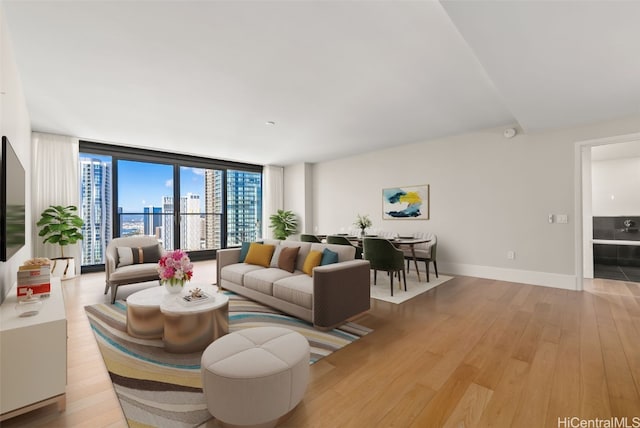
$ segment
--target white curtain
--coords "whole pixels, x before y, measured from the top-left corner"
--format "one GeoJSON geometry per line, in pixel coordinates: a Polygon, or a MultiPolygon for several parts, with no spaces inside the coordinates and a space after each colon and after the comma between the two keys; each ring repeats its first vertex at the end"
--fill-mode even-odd
{"type": "MultiPolygon", "coordinates": [[[[32,203],[33,233],[33,251],[35,256],[42,257],[60,257],[60,250],[57,245],[43,244],[43,238],[38,236],[39,229],[35,224],[40,218],[43,211],[51,205],[72,205],[79,206],[78,158],[79,154],[79,142],[78,138],[34,132],[32,135],[33,153],[32,203]]],[[[65,247],[65,256],[75,257],[76,274],[80,272],[81,258],[81,243],[65,247]]]]}
{"type": "Polygon", "coordinates": [[[282,167],[268,165],[263,167],[263,238],[273,238],[272,232],[269,226],[270,222],[269,217],[279,209],[283,209],[284,203],[284,168],[282,167]]]}

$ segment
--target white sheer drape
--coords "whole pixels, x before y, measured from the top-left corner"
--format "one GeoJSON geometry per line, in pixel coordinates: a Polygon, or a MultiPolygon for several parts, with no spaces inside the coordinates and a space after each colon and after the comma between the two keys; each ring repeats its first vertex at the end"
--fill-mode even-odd
{"type": "Polygon", "coordinates": [[[263,237],[268,238],[273,238],[272,232],[269,226],[270,222],[269,217],[284,206],[284,168],[282,167],[268,165],[263,167],[263,237]]]}
{"type": "MultiPolygon", "coordinates": [[[[33,254],[40,257],[60,257],[60,250],[57,245],[43,244],[42,238],[38,236],[39,229],[35,224],[40,218],[43,211],[51,205],[79,205],[78,157],[79,153],[79,142],[78,138],[34,132],[32,136],[33,152],[32,199],[33,237],[33,254]]],[[[81,243],[65,247],[65,256],[75,257],[76,273],[79,273],[81,262],[81,243]]]]}

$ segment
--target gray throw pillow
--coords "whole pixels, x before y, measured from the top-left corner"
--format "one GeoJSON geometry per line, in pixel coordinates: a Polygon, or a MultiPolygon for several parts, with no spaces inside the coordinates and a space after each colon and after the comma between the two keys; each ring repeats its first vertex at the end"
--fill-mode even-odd
{"type": "Polygon", "coordinates": [[[136,247],[132,248],[128,247],[117,247],[118,255],[118,260],[117,267],[127,266],[129,265],[147,263],[157,263],[160,258],[160,247],[159,244],[145,247],[136,247]]]}

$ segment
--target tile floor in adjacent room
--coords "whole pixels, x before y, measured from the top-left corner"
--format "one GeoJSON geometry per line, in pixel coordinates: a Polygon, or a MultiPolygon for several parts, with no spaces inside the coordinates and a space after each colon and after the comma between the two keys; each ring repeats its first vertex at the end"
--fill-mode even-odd
{"type": "Polygon", "coordinates": [[[640,282],[640,267],[628,266],[607,265],[601,264],[594,264],[594,277],[598,278],[636,282],[640,282]]]}

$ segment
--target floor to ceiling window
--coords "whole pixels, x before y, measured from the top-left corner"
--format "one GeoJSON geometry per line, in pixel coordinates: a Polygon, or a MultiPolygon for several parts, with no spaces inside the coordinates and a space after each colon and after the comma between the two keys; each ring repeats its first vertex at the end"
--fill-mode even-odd
{"type": "Polygon", "coordinates": [[[113,237],[141,234],[155,236],[165,249],[180,248],[189,251],[193,260],[214,258],[216,249],[239,245],[244,241],[260,239],[262,235],[262,170],[260,166],[145,150],[81,141],[79,162],[81,174],[81,215],[85,221],[82,265],[85,270],[100,268],[104,263],[104,251],[113,237]]]}
{"type": "Polygon", "coordinates": [[[173,203],[174,186],[173,181],[173,165],[151,162],[134,161],[121,159],[117,161],[117,213],[116,218],[119,232],[119,236],[144,235],[155,236],[163,245],[165,249],[174,249],[174,227],[175,221],[173,203]]]}
{"type": "Polygon", "coordinates": [[[250,241],[254,241],[261,238],[262,224],[261,226],[262,216],[262,178],[261,173],[235,170],[227,170],[227,214],[228,236],[228,245],[231,246],[239,245],[243,242],[250,241]]]}
{"type": "Polygon", "coordinates": [[[180,197],[181,213],[179,221],[181,234],[181,248],[189,251],[196,250],[210,250],[222,248],[222,223],[223,195],[222,190],[223,174],[222,170],[187,167],[182,166],[180,170],[180,197]]]}

